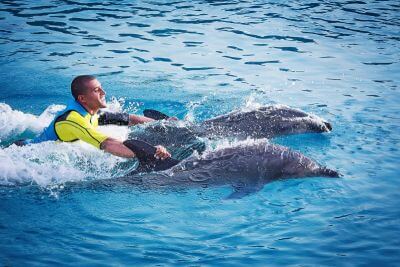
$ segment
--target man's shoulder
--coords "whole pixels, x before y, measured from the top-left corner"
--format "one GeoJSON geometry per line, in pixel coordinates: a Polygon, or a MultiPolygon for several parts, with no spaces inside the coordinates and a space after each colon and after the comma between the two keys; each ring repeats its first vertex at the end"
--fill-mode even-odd
{"type": "Polygon", "coordinates": [[[90,125],[89,120],[91,118],[85,118],[88,116],[83,116],[78,112],[74,110],[71,110],[67,112],[68,113],[64,115],[66,116],[63,116],[65,121],[69,121],[74,122],[83,126],[90,125]]]}

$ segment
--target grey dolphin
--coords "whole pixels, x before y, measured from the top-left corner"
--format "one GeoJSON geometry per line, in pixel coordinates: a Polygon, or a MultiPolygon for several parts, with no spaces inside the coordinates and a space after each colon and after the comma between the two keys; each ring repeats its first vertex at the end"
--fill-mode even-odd
{"type": "MultiPolygon", "coordinates": [[[[205,149],[204,144],[201,139],[212,139],[224,137],[233,137],[238,139],[255,138],[272,138],[284,135],[308,133],[319,133],[328,132],[332,130],[331,124],[319,117],[284,105],[270,105],[247,111],[239,110],[230,113],[206,120],[198,124],[184,123],[181,121],[162,121],[147,125],[135,128],[130,136],[153,144],[160,144],[166,146],[173,152],[180,153],[180,148],[185,147],[194,150],[201,151],[205,149]]],[[[184,154],[180,157],[183,158],[188,155],[184,154]]]]}
{"type": "Polygon", "coordinates": [[[283,146],[272,144],[263,140],[248,144],[246,143],[235,146],[206,152],[202,155],[193,155],[174,166],[166,171],[128,175],[117,179],[101,180],[96,181],[95,184],[100,184],[108,186],[112,185],[121,184],[133,185],[150,189],[159,188],[186,188],[231,185],[235,191],[227,198],[239,198],[258,191],[262,189],[265,184],[279,179],[313,177],[340,177],[338,172],[320,165],[311,159],[300,153],[283,146]]]}
{"type": "Polygon", "coordinates": [[[307,133],[317,133],[328,132],[332,130],[332,125],[319,117],[294,108],[282,105],[273,105],[258,108],[253,110],[245,111],[236,111],[204,121],[200,126],[206,130],[202,131],[208,136],[230,136],[242,138],[252,137],[253,138],[271,138],[283,135],[307,133]]]}

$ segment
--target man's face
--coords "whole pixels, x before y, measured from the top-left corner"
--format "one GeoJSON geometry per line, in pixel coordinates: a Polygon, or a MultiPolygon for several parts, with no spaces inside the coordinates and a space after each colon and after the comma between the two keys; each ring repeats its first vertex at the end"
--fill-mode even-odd
{"type": "Polygon", "coordinates": [[[104,108],[107,106],[105,96],[105,92],[102,88],[100,83],[97,79],[93,79],[93,80],[86,82],[86,86],[87,90],[85,94],[84,96],[83,94],[82,102],[87,105],[90,109],[95,110],[102,108],[104,108]]]}

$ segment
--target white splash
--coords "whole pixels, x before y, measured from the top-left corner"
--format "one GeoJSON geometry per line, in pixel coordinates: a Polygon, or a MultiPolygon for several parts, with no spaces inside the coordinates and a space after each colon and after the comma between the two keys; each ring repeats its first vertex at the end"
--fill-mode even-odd
{"type": "Polygon", "coordinates": [[[207,96],[205,96],[201,98],[200,101],[190,101],[186,106],[188,110],[187,114],[185,115],[184,120],[185,121],[192,123],[196,122],[195,121],[195,116],[194,112],[196,109],[196,108],[200,106],[207,101],[207,96]]]}
{"type": "MultiPolygon", "coordinates": [[[[7,148],[0,149],[0,185],[13,185],[30,183],[39,185],[46,188],[59,185],[69,181],[77,181],[90,179],[107,178],[123,175],[124,170],[118,170],[118,164],[127,160],[103,152],[84,142],[79,141],[74,143],[51,142],[47,142],[20,147],[13,145],[7,148]]],[[[4,103],[0,103],[0,139],[5,139],[23,134],[24,132],[29,131],[34,134],[39,134],[44,128],[48,126],[58,112],[66,107],[62,105],[50,105],[43,113],[38,116],[12,109],[10,106],[4,103]]],[[[110,125],[99,127],[99,130],[112,137],[122,140],[127,139],[129,134],[129,127],[110,125]]],[[[119,100],[114,99],[109,107],[109,111],[122,111],[122,106],[119,100]]]]}
{"type": "Polygon", "coordinates": [[[121,112],[123,111],[123,107],[125,103],[125,99],[123,98],[119,98],[117,99],[116,97],[112,96],[109,102],[107,102],[107,107],[103,109],[102,110],[110,112],[121,112]]]}
{"type": "Polygon", "coordinates": [[[203,152],[203,155],[207,155],[208,153],[212,153],[216,151],[228,148],[244,147],[253,145],[262,144],[268,144],[270,143],[269,139],[264,138],[260,139],[248,138],[244,140],[240,140],[235,138],[233,139],[222,139],[215,141],[208,141],[207,147],[206,151],[203,152]]]}
{"type": "Polygon", "coordinates": [[[117,139],[121,141],[128,139],[130,130],[129,131],[129,127],[125,126],[109,125],[105,125],[103,126],[99,126],[98,129],[101,132],[105,134],[110,137],[117,139]]]}
{"type": "Polygon", "coordinates": [[[263,106],[261,103],[257,102],[253,94],[250,94],[246,99],[244,105],[241,109],[243,111],[249,111],[257,109],[263,106]]]}
{"type": "Polygon", "coordinates": [[[62,184],[68,181],[76,181],[101,178],[109,178],[116,174],[115,165],[126,160],[110,155],[91,146],[79,141],[73,143],[51,142],[46,142],[20,147],[13,145],[4,149],[0,149],[0,185],[13,185],[29,183],[36,184],[43,187],[62,184]]]}
{"type": "Polygon", "coordinates": [[[50,105],[41,115],[37,116],[27,113],[22,112],[17,110],[13,110],[10,106],[4,103],[0,103],[0,139],[4,140],[12,136],[18,135],[23,133],[26,131],[30,131],[36,134],[43,130],[44,127],[47,127],[58,111],[62,110],[66,106],[58,105],[50,105]]]}

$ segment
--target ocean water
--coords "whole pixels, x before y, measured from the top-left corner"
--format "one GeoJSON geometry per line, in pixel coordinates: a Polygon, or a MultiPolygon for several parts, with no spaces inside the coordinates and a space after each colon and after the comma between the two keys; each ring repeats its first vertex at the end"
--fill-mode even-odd
{"type": "MultiPolygon", "coordinates": [[[[60,1],[14,1],[0,0],[0,266],[84,265],[107,266],[143,265],[200,266],[280,266],[284,265],[309,266],[398,266],[400,262],[400,204],[399,162],[400,120],[400,5],[398,1],[248,1],[60,1]],[[343,174],[341,179],[315,178],[284,180],[266,184],[261,191],[240,199],[226,200],[232,189],[228,186],[196,189],[143,190],[129,187],[89,188],[67,186],[94,180],[122,177],[133,163],[103,153],[85,144],[48,143],[23,147],[7,146],[15,140],[37,135],[70,98],[69,85],[73,77],[80,74],[95,74],[106,90],[111,109],[139,113],[146,108],[154,108],[195,123],[236,109],[246,109],[273,104],[285,104],[317,115],[333,123],[333,132],[325,134],[307,134],[276,138],[269,141],[290,147],[343,174]]],[[[101,130],[124,140],[133,129],[111,126],[101,130]]],[[[225,146],[229,140],[216,141],[215,146],[225,146]]]]}

